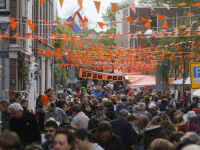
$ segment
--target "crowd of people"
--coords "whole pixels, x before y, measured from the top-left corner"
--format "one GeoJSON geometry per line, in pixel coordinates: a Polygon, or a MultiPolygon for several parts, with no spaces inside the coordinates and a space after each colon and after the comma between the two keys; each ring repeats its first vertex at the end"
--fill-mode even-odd
{"type": "Polygon", "coordinates": [[[2,114],[2,132],[0,135],[0,148],[3,150],[21,150],[25,149],[30,150],[102,150],[192,150],[200,150],[200,108],[198,108],[199,98],[194,96],[192,100],[184,109],[178,101],[174,99],[174,94],[164,95],[160,92],[147,88],[139,89],[128,87],[124,89],[121,85],[114,87],[103,87],[92,84],[82,91],[78,86],[74,90],[66,89],[55,98],[53,88],[48,88],[43,95],[39,95],[36,101],[36,113],[29,112],[29,101],[22,98],[22,93],[16,93],[14,98],[9,101],[0,101],[0,110],[2,114]]]}

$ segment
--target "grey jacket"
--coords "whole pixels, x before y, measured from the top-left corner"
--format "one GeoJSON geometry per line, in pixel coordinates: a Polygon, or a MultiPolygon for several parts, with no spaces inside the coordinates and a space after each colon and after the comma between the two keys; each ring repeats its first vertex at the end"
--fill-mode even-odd
{"type": "Polygon", "coordinates": [[[45,113],[45,122],[50,118],[54,118],[56,122],[59,122],[61,124],[70,122],[69,121],[69,120],[65,112],[61,109],[57,107],[56,107],[54,111],[53,112],[49,111],[45,113]]]}
{"type": "Polygon", "coordinates": [[[2,131],[7,130],[5,129],[9,129],[9,122],[12,117],[11,113],[5,113],[7,114],[2,114],[2,131]]]}
{"type": "Polygon", "coordinates": [[[82,112],[79,112],[72,120],[71,124],[77,126],[79,128],[83,128],[87,129],[88,127],[89,118],[82,112]]]}

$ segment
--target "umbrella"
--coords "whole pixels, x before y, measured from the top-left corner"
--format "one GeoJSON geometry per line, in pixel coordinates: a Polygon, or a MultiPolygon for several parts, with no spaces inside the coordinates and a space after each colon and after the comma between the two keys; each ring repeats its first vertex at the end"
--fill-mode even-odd
{"type": "Polygon", "coordinates": [[[195,91],[192,95],[196,96],[200,96],[200,89],[199,89],[195,91]]]}
{"type": "MultiPolygon", "coordinates": [[[[183,84],[183,79],[178,79],[180,80],[176,80],[172,82],[169,82],[169,85],[175,85],[182,86],[183,84]]],[[[190,77],[187,77],[185,81],[185,85],[190,85],[190,77]]]]}

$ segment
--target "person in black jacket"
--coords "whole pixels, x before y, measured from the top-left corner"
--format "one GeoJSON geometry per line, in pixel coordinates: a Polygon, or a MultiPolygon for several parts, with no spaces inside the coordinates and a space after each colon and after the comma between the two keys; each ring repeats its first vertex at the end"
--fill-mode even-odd
{"type": "Polygon", "coordinates": [[[112,132],[110,123],[106,121],[103,121],[99,123],[97,129],[92,130],[93,141],[94,143],[98,143],[100,146],[106,150],[123,150],[123,148],[122,143],[120,138],[112,132]]]}
{"type": "Polygon", "coordinates": [[[119,118],[117,113],[114,111],[114,107],[111,101],[107,101],[104,103],[104,107],[105,107],[107,112],[104,114],[111,120],[118,119],[119,118]]]}
{"type": "Polygon", "coordinates": [[[11,113],[13,117],[10,120],[9,128],[11,132],[12,131],[16,132],[19,136],[22,143],[23,148],[24,147],[28,145],[39,143],[41,142],[41,136],[38,124],[34,115],[34,114],[27,112],[23,112],[23,109],[19,103],[14,103],[9,106],[9,108],[11,113]]]}
{"type": "Polygon", "coordinates": [[[149,107],[148,111],[152,116],[153,117],[157,116],[158,112],[159,113],[156,109],[156,104],[154,103],[150,103],[148,107],[149,107]]]}
{"type": "Polygon", "coordinates": [[[47,108],[41,103],[42,104],[38,104],[37,106],[36,119],[39,125],[40,131],[42,131],[43,133],[44,129],[44,121],[45,113],[47,112],[47,108]]]}
{"type": "Polygon", "coordinates": [[[96,113],[96,115],[92,118],[89,120],[88,126],[88,130],[89,130],[97,128],[98,123],[104,120],[109,121],[111,120],[109,119],[108,118],[103,112],[104,110],[103,111],[103,106],[101,104],[97,104],[95,109],[96,113]]]}
{"type": "Polygon", "coordinates": [[[87,117],[88,115],[88,118],[90,118],[94,117],[94,114],[92,113],[91,106],[90,104],[87,104],[83,106],[83,112],[84,112],[87,117]]]}
{"type": "Polygon", "coordinates": [[[191,104],[187,106],[186,111],[188,112],[195,108],[197,108],[199,102],[199,98],[197,97],[193,97],[193,100],[191,104]]]}

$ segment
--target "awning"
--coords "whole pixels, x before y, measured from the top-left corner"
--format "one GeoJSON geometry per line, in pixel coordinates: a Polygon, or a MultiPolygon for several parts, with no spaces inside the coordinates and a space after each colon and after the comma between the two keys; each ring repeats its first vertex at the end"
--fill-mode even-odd
{"type": "MultiPolygon", "coordinates": [[[[172,85],[182,86],[183,84],[183,79],[181,79],[171,82],[169,82],[169,85],[174,86],[172,85]]],[[[187,77],[185,81],[185,85],[190,85],[190,77],[187,77]]]]}
{"type": "Polygon", "coordinates": [[[154,86],[156,85],[156,81],[155,76],[145,75],[131,75],[133,76],[128,76],[130,84],[128,84],[129,86],[134,87],[139,87],[150,86],[154,86]]]}

